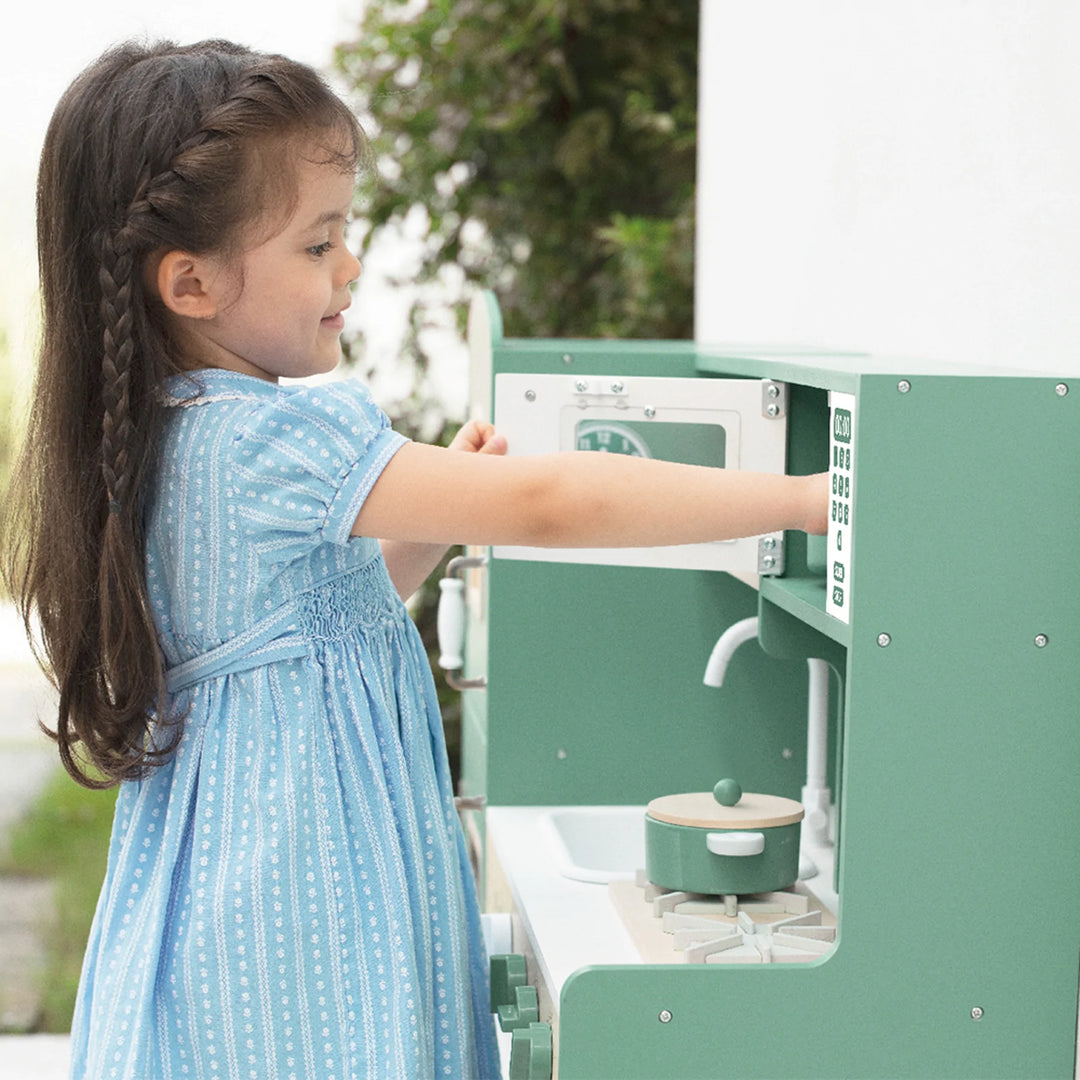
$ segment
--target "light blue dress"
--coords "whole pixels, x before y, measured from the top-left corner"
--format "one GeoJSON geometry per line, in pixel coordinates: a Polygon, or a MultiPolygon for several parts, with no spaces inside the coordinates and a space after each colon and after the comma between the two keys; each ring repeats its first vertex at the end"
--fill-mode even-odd
{"type": "Polygon", "coordinates": [[[120,790],[105,882],[87,950],[73,1030],[73,1076],[79,1079],[421,1080],[499,1075],[478,907],[463,838],[455,812],[437,701],[423,645],[389,579],[377,541],[349,536],[355,516],[382,469],[404,442],[357,382],[284,387],[235,373],[211,369],[167,384],[168,419],[147,518],[147,574],[173,699],[187,713],[182,740],[170,762],[120,790]]]}

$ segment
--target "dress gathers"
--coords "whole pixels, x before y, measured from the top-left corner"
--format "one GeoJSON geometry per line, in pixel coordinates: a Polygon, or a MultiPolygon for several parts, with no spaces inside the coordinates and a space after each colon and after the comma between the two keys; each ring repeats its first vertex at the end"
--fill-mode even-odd
{"type": "Polygon", "coordinates": [[[105,881],[87,948],[73,1029],[73,1077],[81,1079],[418,1080],[499,1076],[478,905],[462,833],[456,816],[437,700],[424,647],[387,574],[377,540],[349,536],[356,514],[385,465],[404,442],[358,382],[286,387],[216,368],[170,379],[167,388],[168,417],[146,519],[148,586],[167,667],[171,700],[185,719],[182,740],[168,763],[120,789],[105,881]]]}

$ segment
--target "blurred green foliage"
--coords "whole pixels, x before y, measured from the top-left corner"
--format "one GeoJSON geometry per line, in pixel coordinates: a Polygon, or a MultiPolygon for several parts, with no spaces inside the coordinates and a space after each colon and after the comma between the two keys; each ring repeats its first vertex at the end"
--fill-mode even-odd
{"type": "Polygon", "coordinates": [[[692,330],[693,225],[697,110],[698,0],[427,0],[368,0],[356,40],[339,46],[336,61],[372,142],[378,170],[364,194],[363,215],[370,224],[364,248],[419,206],[428,217],[428,233],[419,281],[433,280],[448,263],[460,267],[469,282],[498,291],[508,336],[690,337],[692,330]]]}
{"type": "Polygon", "coordinates": [[[42,1008],[37,1030],[43,1032],[69,1032],[83,956],[104,874],[117,790],[89,790],[78,785],[59,769],[27,815],[12,827],[7,853],[0,867],[0,873],[53,879],[55,911],[42,914],[50,920],[45,929],[47,963],[41,988],[42,1008]]]}

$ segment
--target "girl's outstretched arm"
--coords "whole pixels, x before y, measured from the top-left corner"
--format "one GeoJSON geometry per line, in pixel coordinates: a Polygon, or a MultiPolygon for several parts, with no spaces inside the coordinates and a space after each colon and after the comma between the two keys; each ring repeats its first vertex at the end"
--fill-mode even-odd
{"type": "Polygon", "coordinates": [[[783,529],[827,532],[828,474],[800,477],[733,471],[604,453],[575,452],[522,457],[456,453],[442,448],[410,443],[396,453],[372,488],[354,524],[353,534],[434,544],[459,543],[565,547],[621,547],[658,546],[728,539],[783,529]]]}
{"type": "MultiPolygon", "coordinates": [[[[382,539],[381,546],[391,579],[401,599],[408,599],[427,578],[438,564],[448,546],[447,542],[426,543],[396,539],[382,539]]],[[[496,434],[492,424],[478,421],[470,421],[462,427],[448,448],[458,452],[503,455],[507,448],[505,437],[496,434]]]]}

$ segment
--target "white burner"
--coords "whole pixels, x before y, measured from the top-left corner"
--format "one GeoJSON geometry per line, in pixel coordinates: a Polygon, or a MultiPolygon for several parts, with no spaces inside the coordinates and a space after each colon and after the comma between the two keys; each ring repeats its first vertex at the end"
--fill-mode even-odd
{"type": "Polygon", "coordinates": [[[648,883],[640,870],[635,881],[646,903],[651,903],[654,917],[659,918],[661,931],[670,937],[674,949],[687,963],[758,963],[807,961],[821,956],[834,946],[837,926],[824,923],[823,910],[802,893],[785,891],[739,896],[712,896],[670,890],[648,883]]]}

